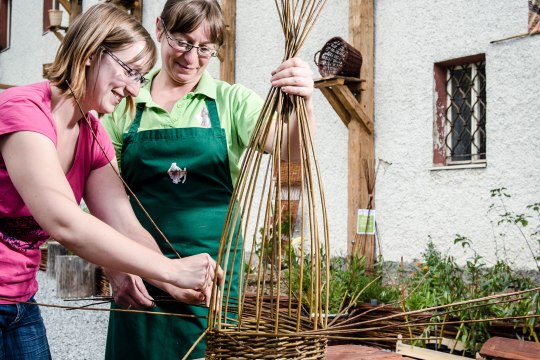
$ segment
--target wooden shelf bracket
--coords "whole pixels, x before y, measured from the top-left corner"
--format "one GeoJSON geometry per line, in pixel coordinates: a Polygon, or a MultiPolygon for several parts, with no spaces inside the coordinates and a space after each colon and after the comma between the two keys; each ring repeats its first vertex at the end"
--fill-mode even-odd
{"type": "Polygon", "coordinates": [[[362,90],[361,87],[363,80],[356,78],[335,76],[320,79],[315,81],[315,87],[320,89],[342,121],[348,127],[351,120],[359,121],[364,126],[365,130],[369,135],[373,134],[373,120],[362,110],[361,106],[352,90],[362,90]]]}

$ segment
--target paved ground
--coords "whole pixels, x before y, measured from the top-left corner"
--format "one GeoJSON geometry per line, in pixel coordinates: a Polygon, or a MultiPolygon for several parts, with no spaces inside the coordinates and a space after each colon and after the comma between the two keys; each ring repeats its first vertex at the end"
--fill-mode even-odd
{"type": "MultiPolygon", "coordinates": [[[[53,360],[103,360],[109,312],[103,311],[66,310],[58,308],[40,307],[46,327],[53,360]]],[[[45,272],[38,271],[38,280],[40,288],[35,298],[38,303],[55,304],[66,306],[81,306],[86,305],[90,302],[80,302],[66,301],[56,297],[56,281],[45,272]]],[[[98,308],[107,308],[109,305],[99,305],[98,308]]]]}

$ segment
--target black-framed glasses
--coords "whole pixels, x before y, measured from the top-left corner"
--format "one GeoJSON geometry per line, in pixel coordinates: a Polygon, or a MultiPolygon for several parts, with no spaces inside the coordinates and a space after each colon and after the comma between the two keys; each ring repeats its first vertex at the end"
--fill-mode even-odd
{"type": "Polygon", "coordinates": [[[148,79],[147,79],[136,70],[132,68],[122,61],[110,51],[103,46],[101,46],[101,49],[121,66],[124,70],[127,77],[134,82],[139,82],[140,86],[144,86],[147,82],[148,84],[148,79]]]}
{"type": "Polygon", "coordinates": [[[190,43],[182,40],[178,40],[172,37],[172,36],[167,29],[163,19],[160,19],[164,30],[168,45],[175,50],[181,52],[186,53],[190,51],[195,48],[199,57],[204,58],[214,57],[217,56],[217,51],[215,48],[205,45],[197,46],[190,43]]]}

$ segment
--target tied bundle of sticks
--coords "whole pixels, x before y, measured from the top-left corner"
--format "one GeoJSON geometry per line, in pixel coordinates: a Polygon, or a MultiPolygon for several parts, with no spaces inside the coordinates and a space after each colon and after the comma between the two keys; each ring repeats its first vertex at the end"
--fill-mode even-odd
{"type": "MultiPolygon", "coordinates": [[[[285,94],[277,88],[272,88],[268,94],[244,158],[225,223],[217,261],[226,272],[223,285],[215,284],[209,313],[206,359],[325,359],[326,338],[322,336],[301,336],[302,331],[324,329],[327,324],[328,303],[329,257],[328,227],[320,175],[314,151],[304,98],[285,94]],[[294,171],[299,173],[300,191],[297,202],[293,207],[293,184],[291,157],[291,145],[299,143],[300,162],[294,165],[294,171]],[[296,217],[293,211],[299,214],[299,241],[296,251],[283,243],[292,239],[292,219],[296,217]],[[289,128],[293,115],[296,119],[299,132],[299,139],[291,139],[289,128]],[[261,146],[270,143],[274,146],[271,155],[264,155],[261,146]],[[295,280],[300,284],[294,290],[290,284],[295,280]],[[233,288],[239,289],[237,296],[230,294],[233,288]],[[251,250],[244,248],[244,242],[248,245],[251,238],[251,250]],[[299,270],[293,281],[293,267],[299,270]]],[[[285,38],[285,60],[296,56],[327,0],[298,1],[275,0],[285,38]]]]}

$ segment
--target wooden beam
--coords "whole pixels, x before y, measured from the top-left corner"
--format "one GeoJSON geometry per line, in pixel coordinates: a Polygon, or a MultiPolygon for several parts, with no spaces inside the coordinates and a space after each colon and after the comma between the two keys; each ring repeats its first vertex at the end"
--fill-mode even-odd
{"type": "Polygon", "coordinates": [[[81,14],[82,11],[81,0],[70,0],[71,6],[71,8],[69,20],[69,25],[71,25],[77,16],[81,14]]]}
{"type": "MultiPolygon", "coordinates": [[[[364,236],[360,238],[367,243],[360,246],[354,244],[360,237],[356,236],[357,209],[367,207],[370,199],[368,179],[366,177],[366,172],[363,166],[374,162],[374,141],[373,134],[366,131],[366,127],[360,121],[351,121],[349,125],[348,154],[348,223],[347,227],[348,239],[348,252],[351,256],[354,249],[360,249],[358,255],[366,256],[366,267],[371,270],[375,260],[375,239],[373,235],[364,236]]],[[[374,0],[349,0],[349,42],[360,51],[363,60],[359,78],[365,81],[364,90],[357,95],[359,107],[365,115],[366,119],[373,119],[374,111],[374,0]]],[[[373,179],[374,175],[369,177],[373,179]]]]}
{"type": "Polygon", "coordinates": [[[74,20],[82,11],[81,0],[58,0],[61,5],[65,8],[69,15],[69,24],[71,24],[74,20]]]}
{"type": "Polygon", "coordinates": [[[142,14],[143,0],[133,1],[133,16],[142,23],[142,14]]]}
{"type": "Polygon", "coordinates": [[[368,133],[367,134],[372,136],[373,130],[373,123],[370,117],[364,112],[352,93],[347,87],[343,86],[334,86],[333,89],[336,96],[340,101],[346,108],[352,118],[357,121],[361,123],[364,127],[363,131],[368,133]]]}
{"type": "Polygon", "coordinates": [[[349,113],[345,108],[339,101],[332,90],[328,88],[320,88],[321,91],[342,121],[343,121],[344,125],[348,127],[351,117],[349,113]]]}
{"type": "Polygon", "coordinates": [[[327,99],[335,111],[340,117],[344,124],[348,127],[350,121],[353,120],[359,121],[365,126],[365,130],[371,134],[373,130],[372,120],[363,112],[354,94],[359,92],[362,85],[365,81],[357,78],[338,76],[332,76],[319,79],[315,81],[315,88],[320,89],[323,94],[327,99]]]}
{"type": "Polygon", "coordinates": [[[222,9],[224,14],[226,27],[224,43],[220,50],[219,55],[218,55],[221,62],[220,67],[220,79],[231,84],[235,83],[235,52],[236,46],[235,42],[236,34],[236,0],[222,0],[222,9]]]}
{"type": "Polygon", "coordinates": [[[71,11],[71,0],[58,0],[59,4],[63,7],[65,8],[68,13],[71,11]]]}

